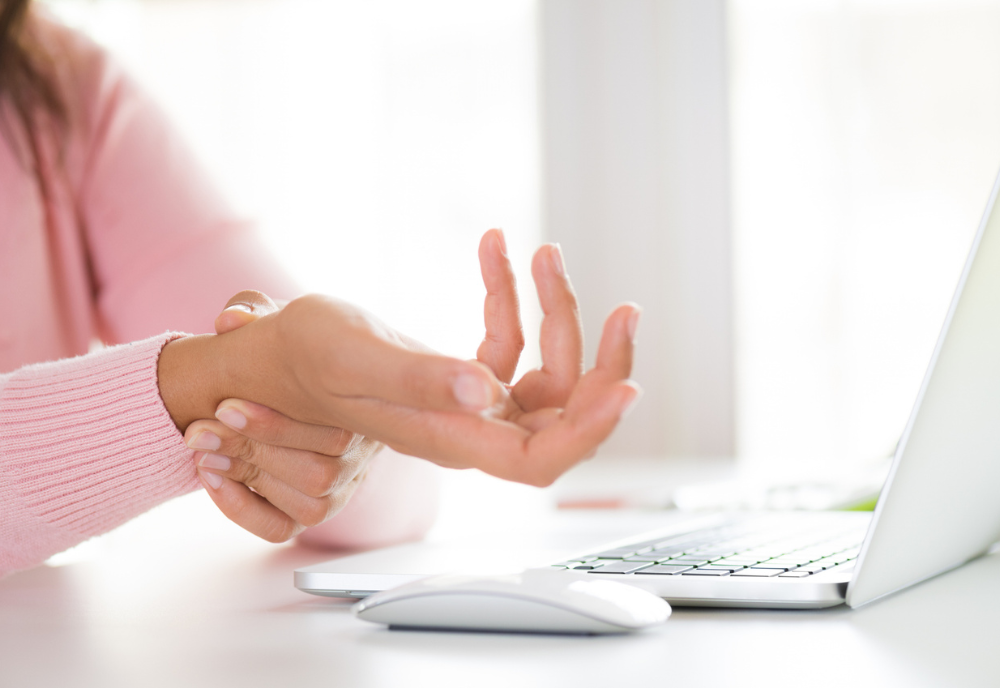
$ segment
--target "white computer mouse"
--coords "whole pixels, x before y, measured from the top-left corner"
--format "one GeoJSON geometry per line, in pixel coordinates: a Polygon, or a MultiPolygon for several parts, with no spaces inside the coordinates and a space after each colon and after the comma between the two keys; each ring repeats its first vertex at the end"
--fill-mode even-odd
{"type": "Polygon", "coordinates": [[[505,575],[479,575],[449,574],[429,577],[372,595],[354,605],[353,612],[361,619],[400,628],[551,633],[598,634],[630,632],[662,624],[670,615],[672,609],[666,601],[644,590],[618,582],[563,570],[546,568],[505,575]]]}

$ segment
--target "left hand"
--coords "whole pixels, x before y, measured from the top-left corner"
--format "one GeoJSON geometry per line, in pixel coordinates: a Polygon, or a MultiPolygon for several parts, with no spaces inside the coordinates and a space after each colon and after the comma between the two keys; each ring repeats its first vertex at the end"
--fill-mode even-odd
{"type": "Polygon", "coordinates": [[[541,326],[540,343],[543,364],[510,386],[524,342],[515,282],[501,231],[492,229],[481,238],[479,256],[487,295],[485,305],[486,335],[476,354],[478,362],[488,367],[505,385],[498,401],[489,409],[476,413],[413,408],[375,398],[353,398],[349,404],[338,403],[336,422],[366,435],[376,437],[395,450],[453,468],[476,468],[497,477],[538,486],[547,486],[576,463],[592,455],[637,400],[642,391],[630,378],[635,336],[641,309],[632,303],[621,304],[606,319],[594,368],[584,373],[582,328],[575,294],[568,277],[560,248],[553,244],[543,246],[535,253],[531,270],[544,316],[541,326]]]}
{"type": "MultiPolygon", "coordinates": [[[[187,427],[184,440],[195,453],[200,479],[214,502],[227,517],[245,529],[271,542],[284,542],[308,527],[323,523],[343,508],[365,477],[369,460],[383,447],[380,443],[343,429],[295,421],[265,406],[244,400],[228,399],[221,402],[216,412],[216,420],[198,420],[187,427]]],[[[215,323],[217,335],[232,331],[278,309],[272,300],[259,292],[244,291],[231,298],[215,323]]]]}

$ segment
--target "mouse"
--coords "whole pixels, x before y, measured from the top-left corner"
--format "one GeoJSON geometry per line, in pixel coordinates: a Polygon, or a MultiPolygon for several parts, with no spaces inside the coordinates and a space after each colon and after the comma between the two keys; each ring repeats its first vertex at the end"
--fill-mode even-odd
{"type": "Polygon", "coordinates": [[[638,587],[554,568],[545,568],[500,575],[474,575],[457,573],[432,576],[373,594],[355,604],[351,609],[359,619],[388,625],[390,628],[572,634],[601,634],[633,632],[663,624],[671,614],[671,607],[665,600],[638,587]]]}

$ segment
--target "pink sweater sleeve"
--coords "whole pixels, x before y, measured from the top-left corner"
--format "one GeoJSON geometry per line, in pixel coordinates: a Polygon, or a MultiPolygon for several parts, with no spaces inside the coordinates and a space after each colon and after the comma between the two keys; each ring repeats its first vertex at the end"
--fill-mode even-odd
{"type": "Polygon", "coordinates": [[[80,357],[27,366],[0,377],[0,574],[36,565],[49,556],[90,537],[108,531],[153,506],[199,487],[191,455],[160,399],[157,382],[157,361],[163,345],[179,335],[164,334],[134,343],[112,347],[80,357]]]}

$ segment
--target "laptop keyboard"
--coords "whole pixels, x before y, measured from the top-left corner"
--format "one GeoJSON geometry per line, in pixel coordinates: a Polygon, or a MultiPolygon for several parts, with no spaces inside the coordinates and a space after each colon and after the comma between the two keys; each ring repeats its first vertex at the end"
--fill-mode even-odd
{"type": "Polygon", "coordinates": [[[834,568],[845,572],[853,568],[865,534],[865,529],[838,530],[818,532],[814,529],[795,531],[776,531],[772,528],[755,528],[751,525],[728,525],[632,544],[579,557],[552,565],[559,568],[583,571],[595,574],[738,577],[800,579],[834,568]]]}

